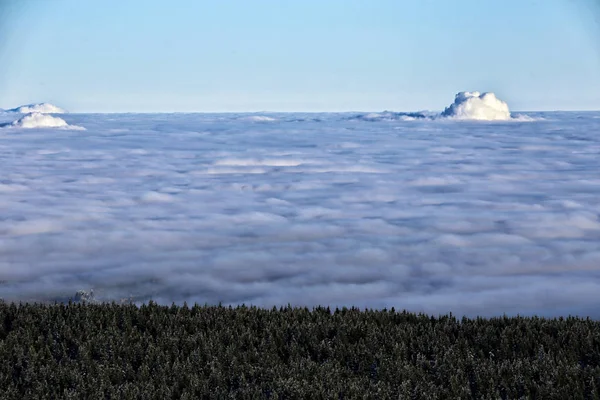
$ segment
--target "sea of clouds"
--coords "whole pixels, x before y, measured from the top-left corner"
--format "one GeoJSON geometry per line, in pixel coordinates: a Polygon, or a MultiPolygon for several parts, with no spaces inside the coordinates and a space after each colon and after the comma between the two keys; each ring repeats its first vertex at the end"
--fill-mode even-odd
{"type": "Polygon", "coordinates": [[[316,305],[403,308],[413,311],[474,315],[531,314],[550,316],[572,314],[600,316],[596,303],[600,292],[600,113],[558,113],[529,115],[531,121],[509,120],[467,124],[460,118],[356,118],[355,114],[64,114],[69,126],[84,126],[86,131],[47,128],[27,129],[13,125],[14,116],[5,112],[0,118],[12,127],[0,130],[0,290],[0,297],[10,301],[48,301],[69,299],[78,290],[94,289],[96,299],[171,302],[273,305],[316,305]]]}

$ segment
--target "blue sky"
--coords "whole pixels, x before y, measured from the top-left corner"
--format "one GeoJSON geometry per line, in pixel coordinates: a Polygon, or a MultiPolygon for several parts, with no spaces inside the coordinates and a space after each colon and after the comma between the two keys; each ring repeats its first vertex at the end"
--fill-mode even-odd
{"type": "Polygon", "coordinates": [[[600,109],[600,2],[593,0],[361,0],[232,0],[214,1],[192,0],[0,0],[0,107],[7,108],[26,103],[48,101],[74,112],[167,111],[282,111],[407,110],[440,110],[453,101],[454,93],[464,90],[493,91],[515,110],[569,110],[600,109]]]}

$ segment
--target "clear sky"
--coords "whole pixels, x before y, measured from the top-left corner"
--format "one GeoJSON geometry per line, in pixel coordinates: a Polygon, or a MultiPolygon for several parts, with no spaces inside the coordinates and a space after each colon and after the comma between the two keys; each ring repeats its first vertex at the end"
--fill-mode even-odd
{"type": "Polygon", "coordinates": [[[0,0],[0,107],[7,108],[26,103],[47,101],[74,112],[167,111],[259,111],[440,110],[452,102],[455,92],[466,90],[493,91],[515,110],[600,110],[600,0],[179,0],[0,0]]]}

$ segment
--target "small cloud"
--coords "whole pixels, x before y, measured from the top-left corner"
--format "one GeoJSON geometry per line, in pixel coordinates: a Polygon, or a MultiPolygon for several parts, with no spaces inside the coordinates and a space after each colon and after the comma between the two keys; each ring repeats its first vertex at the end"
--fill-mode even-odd
{"type": "Polygon", "coordinates": [[[141,196],[140,200],[143,202],[150,203],[169,203],[175,201],[175,197],[165,193],[162,193],[154,191],[150,191],[141,196]]]}
{"type": "Polygon", "coordinates": [[[250,116],[242,117],[241,120],[255,122],[272,122],[277,121],[277,119],[272,117],[259,115],[252,115],[254,116],[250,116]]]}

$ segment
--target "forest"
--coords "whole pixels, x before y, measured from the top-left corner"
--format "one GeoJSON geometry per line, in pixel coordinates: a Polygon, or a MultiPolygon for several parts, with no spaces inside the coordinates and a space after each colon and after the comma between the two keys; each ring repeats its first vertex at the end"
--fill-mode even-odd
{"type": "Polygon", "coordinates": [[[552,319],[534,317],[458,318],[452,315],[431,316],[392,309],[376,310],[287,307],[267,309],[252,306],[176,305],[99,303],[14,304],[0,301],[0,399],[412,399],[600,399],[600,321],[570,316],[552,319]]]}

